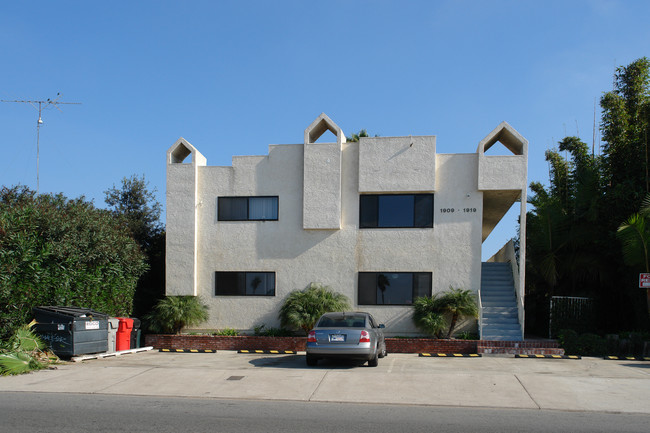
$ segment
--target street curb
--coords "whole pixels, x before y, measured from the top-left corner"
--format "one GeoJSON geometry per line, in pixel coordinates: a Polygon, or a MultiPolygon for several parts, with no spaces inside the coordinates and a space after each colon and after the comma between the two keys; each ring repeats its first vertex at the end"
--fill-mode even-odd
{"type": "Polygon", "coordinates": [[[172,353],[217,353],[217,350],[207,349],[160,349],[159,352],[172,353]]]}
{"type": "Polygon", "coordinates": [[[286,350],[238,350],[237,354],[238,353],[247,354],[297,354],[297,352],[296,351],[286,350]]]}
{"type": "Polygon", "coordinates": [[[571,355],[543,355],[539,354],[535,355],[520,354],[516,354],[514,358],[520,358],[543,359],[581,359],[581,356],[571,355]]]}
{"type": "Polygon", "coordinates": [[[650,357],[637,357],[629,356],[631,357],[621,356],[605,356],[604,359],[607,360],[618,360],[639,361],[650,361],[650,357]]]}
{"type": "Polygon", "coordinates": [[[470,357],[474,358],[477,357],[482,357],[482,355],[480,354],[473,353],[473,354],[451,353],[419,353],[419,357],[447,357],[451,358],[470,357]]]}

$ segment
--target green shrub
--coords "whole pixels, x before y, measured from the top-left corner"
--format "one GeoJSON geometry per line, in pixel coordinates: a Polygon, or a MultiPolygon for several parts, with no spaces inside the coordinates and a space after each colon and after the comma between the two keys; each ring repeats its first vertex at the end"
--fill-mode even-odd
{"type": "Polygon", "coordinates": [[[154,332],[161,333],[169,333],[178,334],[186,326],[194,326],[209,320],[208,307],[202,303],[200,298],[193,296],[169,296],[160,300],[156,305],[151,313],[144,317],[149,329],[154,332]]]}
{"type": "Polygon", "coordinates": [[[415,326],[427,334],[438,338],[447,327],[447,323],[438,305],[436,296],[434,295],[430,297],[417,297],[413,303],[413,316],[412,316],[415,326]]]}
{"type": "Polygon", "coordinates": [[[218,330],[211,335],[220,336],[238,336],[239,332],[235,329],[231,328],[225,328],[221,330],[218,330]]]}
{"type": "Polygon", "coordinates": [[[44,368],[49,364],[58,361],[57,357],[46,349],[48,348],[37,335],[33,332],[32,327],[35,322],[32,322],[17,329],[10,339],[2,343],[2,349],[0,349],[0,375],[17,375],[44,368]]]}
{"type": "Polygon", "coordinates": [[[477,340],[479,339],[479,335],[475,333],[467,331],[464,331],[457,334],[456,338],[462,340],[477,340]]]}
{"type": "Polygon", "coordinates": [[[324,286],[319,283],[312,283],[303,290],[296,290],[290,293],[284,302],[280,310],[279,316],[282,327],[297,329],[302,329],[306,334],[313,328],[315,323],[321,315],[327,312],[345,311],[351,308],[349,299],[345,295],[335,292],[328,286],[324,286]]]}
{"type": "Polygon", "coordinates": [[[292,331],[282,328],[273,328],[275,327],[265,328],[264,324],[254,327],[254,336],[283,337],[294,336],[294,334],[292,331]]]}
{"type": "Polygon", "coordinates": [[[579,335],[575,330],[565,330],[567,329],[561,331],[558,339],[559,344],[565,351],[566,355],[593,356],[602,356],[607,355],[610,350],[606,339],[596,334],[590,333],[586,333],[579,335]]]}

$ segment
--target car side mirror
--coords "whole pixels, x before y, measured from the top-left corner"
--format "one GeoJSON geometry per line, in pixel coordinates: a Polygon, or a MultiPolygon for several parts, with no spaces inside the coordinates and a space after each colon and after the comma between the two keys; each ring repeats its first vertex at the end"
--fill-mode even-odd
{"type": "Polygon", "coordinates": [[[386,328],[385,327],[385,325],[383,324],[379,324],[379,328],[382,329],[386,328]]]}

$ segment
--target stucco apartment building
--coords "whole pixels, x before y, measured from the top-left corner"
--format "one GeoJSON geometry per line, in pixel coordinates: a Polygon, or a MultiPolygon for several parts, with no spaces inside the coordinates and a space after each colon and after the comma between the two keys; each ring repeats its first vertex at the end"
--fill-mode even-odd
{"type": "Polygon", "coordinates": [[[521,202],[521,263],[524,259],[527,170],[527,141],[504,121],[479,142],[477,152],[462,154],[436,154],[436,136],[374,137],[348,143],[342,130],[324,113],[305,129],[303,144],[271,145],[267,156],[234,156],[230,167],[208,166],[206,158],[183,137],[167,150],[167,295],[199,295],[210,307],[210,319],[202,328],[219,329],[228,327],[251,332],[255,326],[279,327],[278,310],[290,291],[305,288],[310,282],[320,282],[349,297],[355,309],[371,312],[385,327],[388,335],[418,335],[411,318],[413,299],[455,287],[477,291],[481,309],[479,328],[484,339],[522,339],[524,272],[519,272],[511,245],[493,257],[498,269],[481,262],[482,243],[514,202],[521,202]],[[485,155],[486,151],[499,141],[509,155],[485,155]],[[316,142],[328,130],[336,137],[336,142],[316,142]]]}

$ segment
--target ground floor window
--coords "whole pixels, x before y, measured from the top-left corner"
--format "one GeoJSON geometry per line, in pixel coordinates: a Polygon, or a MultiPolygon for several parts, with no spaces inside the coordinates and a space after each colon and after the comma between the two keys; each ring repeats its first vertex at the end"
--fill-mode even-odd
{"type": "Polygon", "coordinates": [[[215,281],[215,295],[222,296],[275,296],[275,272],[216,272],[215,281]]]}
{"type": "Polygon", "coordinates": [[[416,297],[431,296],[432,290],[432,273],[428,272],[359,272],[358,285],[358,305],[411,305],[416,297]]]}

